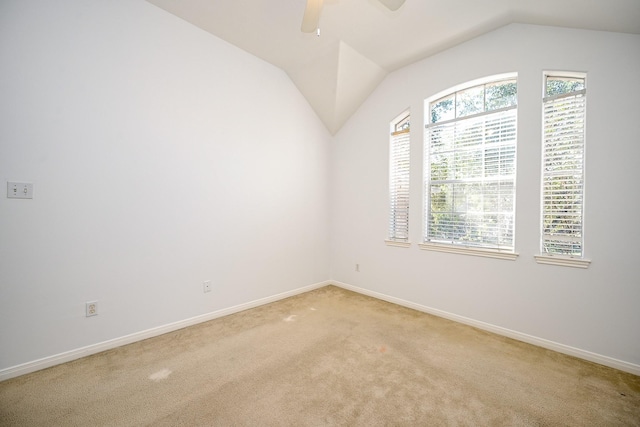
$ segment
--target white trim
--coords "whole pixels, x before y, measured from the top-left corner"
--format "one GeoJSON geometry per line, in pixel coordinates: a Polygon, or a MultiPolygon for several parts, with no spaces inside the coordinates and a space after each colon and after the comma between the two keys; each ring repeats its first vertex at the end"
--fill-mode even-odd
{"type": "Polygon", "coordinates": [[[110,340],[76,349],[0,370],[0,382],[5,380],[30,373],[118,347],[171,332],[180,329],[263,305],[317,289],[332,284],[329,280],[278,294],[197,316],[161,326],[153,328],[110,340]]]}
{"type": "Polygon", "coordinates": [[[419,243],[418,245],[420,249],[434,251],[477,256],[508,260],[515,260],[520,255],[517,253],[481,248],[467,247],[461,246],[430,243],[419,243]]]}
{"type": "Polygon", "coordinates": [[[581,268],[585,269],[589,267],[591,260],[579,258],[572,258],[568,257],[545,255],[542,254],[538,255],[534,255],[536,262],[540,264],[552,265],[570,267],[581,268]]]}
{"type": "Polygon", "coordinates": [[[329,280],[224,309],[125,336],[111,340],[62,353],[0,370],[0,381],[6,380],[87,356],[135,342],[235,313],[260,306],[326,286],[332,285],[365,295],[468,325],[514,339],[586,360],[636,375],[640,375],[640,365],[635,364],[616,359],[533,336],[422,305],[340,282],[329,280]]]}
{"type": "Polygon", "coordinates": [[[568,355],[616,369],[636,375],[640,375],[640,365],[628,362],[559,343],[523,333],[487,323],[415,303],[340,282],[335,281],[331,281],[331,284],[345,289],[392,303],[471,326],[503,336],[551,350],[568,355]]]}
{"type": "Polygon", "coordinates": [[[411,242],[394,241],[394,240],[385,239],[385,244],[388,246],[399,247],[408,248],[411,246],[411,242]]]}

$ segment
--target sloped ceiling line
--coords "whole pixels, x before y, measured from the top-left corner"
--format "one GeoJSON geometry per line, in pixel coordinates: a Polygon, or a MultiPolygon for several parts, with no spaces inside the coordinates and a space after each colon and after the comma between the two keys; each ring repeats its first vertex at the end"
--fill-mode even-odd
{"type": "Polygon", "coordinates": [[[336,133],[388,73],[507,24],[520,23],[640,34],[640,0],[494,0],[408,0],[395,12],[381,5],[379,0],[325,0],[320,20],[321,36],[300,32],[306,0],[146,0],[151,3],[284,70],[293,81],[332,134],[336,133]]]}

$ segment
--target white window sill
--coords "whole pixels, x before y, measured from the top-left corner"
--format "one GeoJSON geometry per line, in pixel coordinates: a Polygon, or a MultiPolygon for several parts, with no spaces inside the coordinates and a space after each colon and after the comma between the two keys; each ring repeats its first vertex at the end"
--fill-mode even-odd
{"type": "Polygon", "coordinates": [[[465,247],[461,246],[450,245],[431,243],[421,243],[418,245],[421,249],[426,250],[443,252],[476,256],[485,257],[508,260],[515,260],[519,254],[515,253],[489,249],[465,247]]]}
{"type": "Polygon", "coordinates": [[[388,246],[399,247],[408,248],[411,246],[411,242],[396,241],[387,239],[386,238],[385,243],[388,246]]]}
{"type": "Polygon", "coordinates": [[[542,264],[561,266],[579,268],[588,268],[591,262],[591,260],[584,259],[580,258],[574,258],[559,256],[544,255],[534,255],[537,263],[542,264]]]}

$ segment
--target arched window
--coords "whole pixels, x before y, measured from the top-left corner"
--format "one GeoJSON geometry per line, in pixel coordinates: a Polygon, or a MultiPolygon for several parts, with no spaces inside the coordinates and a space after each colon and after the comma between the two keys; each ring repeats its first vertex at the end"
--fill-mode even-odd
{"type": "Polygon", "coordinates": [[[426,119],[424,176],[425,194],[424,239],[423,249],[440,250],[476,254],[477,249],[514,254],[514,240],[516,173],[517,83],[515,75],[503,76],[477,84],[472,83],[458,90],[453,89],[444,95],[425,102],[426,119]]]}

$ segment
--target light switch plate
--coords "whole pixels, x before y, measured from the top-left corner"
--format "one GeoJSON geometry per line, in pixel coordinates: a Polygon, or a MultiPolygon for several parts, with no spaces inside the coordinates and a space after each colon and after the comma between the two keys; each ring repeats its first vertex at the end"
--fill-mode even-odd
{"type": "Polygon", "coordinates": [[[32,199],[33,197],[33,184],[29,183],[7,182],[7,198],[32,199]]]}

